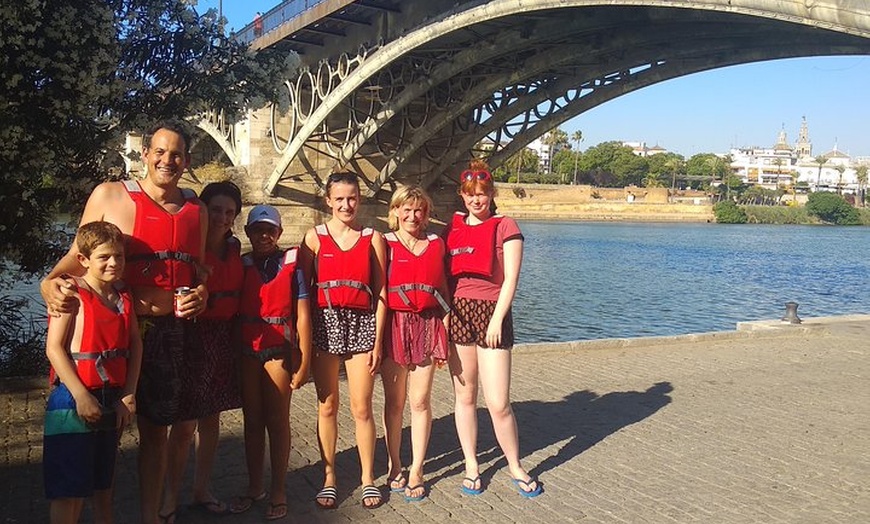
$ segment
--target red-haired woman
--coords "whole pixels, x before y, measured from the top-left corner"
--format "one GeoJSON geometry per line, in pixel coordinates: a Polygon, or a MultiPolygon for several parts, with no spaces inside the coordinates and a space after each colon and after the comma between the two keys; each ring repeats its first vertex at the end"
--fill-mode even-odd
{"type": "Polygon", "coordinates": [[[514,340],[511,307],[516,291],[522,261],[523,236],[514,219],[495,214],[495,188],[491,173],[485,161],[473,160],[468,170],[461,172],[459,192],[467,212],[456,212],[445,231],[453,293],[453,312],[450,319],[449,335],[457,350],[448,357],[455,393],[455,422],[465,461],[465,476],[461,488],[463,493],[476,496],[484,491],[477,456],[477,411],[478,384],[483,387],[487,406],[498,442],[507,461],[511,478],[518,492],[525,497],[534,497],[542,493],[542,484],[530,476],[520,463],[517,425],[510,403],[511,350],[514,340]]]}

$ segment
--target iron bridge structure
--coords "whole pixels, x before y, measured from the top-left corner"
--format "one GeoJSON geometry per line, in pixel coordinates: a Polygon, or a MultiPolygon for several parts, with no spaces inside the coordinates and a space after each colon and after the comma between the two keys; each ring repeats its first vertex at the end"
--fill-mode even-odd
{"type": "Polygon", "coordinates": [[[494,168],[551,129],[588,110],[630,92],[677,77],[738,64],[795,57],[869,54],[870,50],[870,2],[863,0],[425,0],[294,0],[280,4],[262,17],[262,30],[249,25],[236,35],[256,48],[270,47],[299,54],[304,66],[295,78],[286,78],[286,112],[276,106],[251,113],[246,121],[230,125],[217,110],[204,118],[199,126],[216,141],[235,165],[246,165],[266,196],[275,196],[287,183],[302,182],[320,188],[331,171],[350,169],[362,174],[369,194],[403,183],[445,186],[473,155],[483,156],[494,168]]]}

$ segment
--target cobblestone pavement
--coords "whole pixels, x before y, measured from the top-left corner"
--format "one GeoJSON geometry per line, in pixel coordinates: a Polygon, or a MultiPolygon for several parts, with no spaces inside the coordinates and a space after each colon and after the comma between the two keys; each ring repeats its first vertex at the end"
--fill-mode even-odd
{"type": "MultiPolygon", "coordinates": [[[[678,337],[521,346],[514,350],[513,405],[519,425],[524,465],[545,484],[545,494],[533,500],[520,497],[512,486],[481,403],[479,445],[485,493],[475,498],[459,493],[463,465],[451,415],[452,395],[447,369],[437,372],[433,396],[433,430],[426,468],[430,498],[415,504],[396,496],[374,511],[360,506],[359,473],[345,395],[340,420],[338,510],[319,511],[311,500],[323,481],[315,435],[315,399],[312,385],[294,395],[291,411],[293,446],[287,477],[291,514],[285,522],[457,522],[709,523],[870,523],[870,316],[805,319],[805,325],[678,337]]],[[[0,459],[0,523],[47,522],[47,504],[42,495],[41,428],[45,395],[44,380],[8,380],[0,383],[0,459]]],[[[227,501],[246,487],[240,410],[222,415],[222,435],[213,492],[227,501]]],[[[132,429],[123,436],[114,498],[118,523],[137,522],[136,432],[132,429]]],[[[262,522],[265,504],[259,502],[249,513],[215,519],[182,506],[178,523],[225,523],[262,522]]],[[[381,487],[386,481],[385,451],[380,440],[377,466],[381,487]]],[[[379,418],[383,399],[379,390],[374,401],[379,418]]],[[[406,426],[404,437],[406,456],[410,432],[406,426]]]]}

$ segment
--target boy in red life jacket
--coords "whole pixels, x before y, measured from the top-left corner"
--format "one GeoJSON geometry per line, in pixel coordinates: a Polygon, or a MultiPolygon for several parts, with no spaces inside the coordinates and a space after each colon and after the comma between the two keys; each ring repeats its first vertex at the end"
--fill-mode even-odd
{"type": "Polygon", "coordinates": [[[242,256],[244,275],[239,313],[242,350],[240,384],[244,423],[245,447],[249,481],[246,493],[235,500],[229,511],[240,514],[250,509],[254,502],[270,497],[265,520],[283,519],[288,513],[285,483],[290,447],[289,410],[292,390],[301,388],[308,380],[311,358],[312,333],[308,289],[301,268],[297,264],[298,248],[280,249],[277,242],[282,232],[280,213],[273,206],[257,205],[250,210],[245,231],[252,245],[252,252],[242,256]],[[268,491],[264,485],[265,431],[269,432],[271,481],[268,491]]]}
{"type": "Polygon", "coordinates": [[[48,398],[44,432],[44,473],[46,496],[51,501],[50,519],[53,524],[78,522],[85,497],[92,497],[96,522],[111,522],[113,473],[120,431],[129,424],[135,412],[135,395],[141,363],[142,347],[130,293],[120,281],[125,265],[124,238],[119,228],[109,222],[91,222],[80,227],[77,233],[78,260],[87,271],[83,277],[74,279],[78,309],[51,319],[48,328],[46,352],[51,364],[55,385],[48,398]]]}

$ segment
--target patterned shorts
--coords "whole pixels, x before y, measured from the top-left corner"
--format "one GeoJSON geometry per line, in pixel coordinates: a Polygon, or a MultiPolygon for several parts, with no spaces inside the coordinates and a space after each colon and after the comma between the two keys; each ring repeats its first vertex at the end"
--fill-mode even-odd
{"type": "MultiPolygon", "coordinates": [[[[490,301],[455,297],[453,301],[453,308],[449,325],[449,335],[452,342],[459,345],[476,345],[480,347],[487,347],[485,338],[488,325],[494,313],[496,302],[490,301]]],[[[514,337],[512,313],[509,309],[502,323],[501,342],[497,349],[511,349],[514,344],[514,337]]]]}
{"type": "Polygon", "coordinates": [[[202,406],[197,405],[193,391],[203,365],[204,353],[202,349],[202,342],[193,322],[177,318],[170,314],[162,317],[139,316],[139,325],[143,343],[142,363],[137,393],[137,413],[147,418],[155,425],[171,425],[177,421],[194,420],[206,414],[200,412],[202,406]]]}
{"type": "Polygon", "coordinates": [[[340,356],[349,355],[371,351],[374,347],[376,335],[375,311],[349,308],[324,308],[314,307],[312,312],[313,336],[313,345],[317,350],[340,356]]]}

